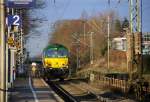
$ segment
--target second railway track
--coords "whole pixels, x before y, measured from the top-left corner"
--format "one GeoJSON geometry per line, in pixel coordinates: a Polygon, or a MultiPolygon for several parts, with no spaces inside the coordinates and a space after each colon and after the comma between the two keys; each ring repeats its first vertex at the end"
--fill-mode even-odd
{"type": "MultiPolygon", "coordinates": [[[[62,98],[65,102],[123,102],[123,100],[127,100],[125,98],[121,97],[110,92],[106,92],[105,94],[98,94],[91,90],[91,88],[82,88],[88,86],[84,84],[86,83],[82,84],[83,87],[82,87],[76,83],[81,83],[79,82],[81,81],[75,82],[76,84],[75,85],[72,81],[68,81],[64,80],[66,81],[61,82],[63,81],[47,81],[48,85],[62,98]],[[75,90],[75,92],[72,91],[75,90]]],[[[132,102],[134,102],[133,100],[132,102]]]]}

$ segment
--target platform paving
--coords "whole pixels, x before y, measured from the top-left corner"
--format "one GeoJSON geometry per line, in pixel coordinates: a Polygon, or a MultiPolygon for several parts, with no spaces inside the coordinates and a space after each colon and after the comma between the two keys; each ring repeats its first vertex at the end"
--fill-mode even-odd
{"type": "Polygon", "coordinates": [[[51,90],[47,84],[40,78],[18,78],[14,81],[13,88],[11,88],[8,96],[9,97],[8,102],[64,102],[55,92],[51,90]]]}

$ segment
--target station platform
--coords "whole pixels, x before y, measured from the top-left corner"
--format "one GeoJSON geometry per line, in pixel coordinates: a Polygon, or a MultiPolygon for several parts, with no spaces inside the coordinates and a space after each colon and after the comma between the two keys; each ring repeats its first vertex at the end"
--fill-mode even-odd
{"type": "Polygon", "coordinates": [[[11,90],[8,95],[8,102],[65,102],[52,90],[51,89],[43,80],[44,79],[38,78],[32,78],[28,77],[30,78],[16,78],[15,82],[14,80],[13,88],[9,89],[11,90]]]}

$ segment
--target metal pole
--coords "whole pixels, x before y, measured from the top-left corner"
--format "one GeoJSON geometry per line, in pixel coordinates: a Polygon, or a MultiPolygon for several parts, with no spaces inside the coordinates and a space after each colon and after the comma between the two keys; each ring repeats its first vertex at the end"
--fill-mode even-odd
{"type": "MultiPolygon", "coordinates": [[[[109,49],[110,45],[110,14],[108,14],[107,21],[108,19],[107,26],[107,34],[108,32],[107,37],[107,63],[108,73],[110,69],[110,56],[109,55],[110,51],[110,47],[109,49]]],[[[108,0],[108,5],[110,10],[110,0],[108,0]]]]}
{"type": "Polygon", "coordinates": [[[21,45],[21,68],[23,71],[24,73],[23,62],[23,36],[22,27],[21,29],[21,43],[20,41],[21,45]]]}
{"type": "MultiPolygon", "coordinates": [[[[5,65],[6,69],[6,90],[11,87],[11,80],[10,82],[11,78],[10,79],[11,74],[10,69],[11,71],[10,64],[10,55],[11,51],[10,53],[10,48],[8,44],[9,43],[6,43],[6,48],[5,49],[6,55],[6,59],[5,57],[6,61],[6,67],[5,65]]],[[[9,25],[7,28],[7,35],[6,33],[7,40],[10,36],[11,28],[9,25]]],[[[7,13],[7,17],[10,13],[11,14],[12,9],[7,8],[7,12],[6,10],[7,13]]],[[[8,21],[8,20],[7,19],[7,21],[8,21]]],[[[7,92],[6,93],[7,95],[7,92]]],[[[7,96],[6,95],[6,97],[7,97],[7,96]]]]}
{"type": "MultiPolygon", "coordinates": [[[[23,61],[23,32],[22,27],[21,25],[20,32],[20,66],[22,67],[20,67],[23,72],[24,72],[23,63],[24,59],[23,61]]],[[[22,16],[22,11],[20,10],[19,14],[20,12],[20,16],[22,16]]]]}
{"type": "Polygon", "coordinates": [[[77,73],[77,69],[79,68],[79,51],[78,44],[76,49],[77,57],[77,66],[76,71],[77,73]]]}
{"type": "Polygon", "coordinates": [[[142,21],[143,17],[143,11],[142,13],[143,4],[142,0],[140,0],[140,4],[141,8],[140,9],[141,13],[140,18],[141,16],[140,23],[140,27],[142,33],[142,27],[143,19],[142,21]]]}
{"type": "Polygon", "coordinates": [[[130,33],[133,33],[133,12],[132,14],[133,8],[133,0],[129,0],[129,4],[130,16],[130,33]]]}
{"type": "Polygon", "coordinates": [[[138,32],[141,32],[141,25],[140,12],[140,1],[143,1],[141,0],[136,0],[137,6],[137,12],[136,10],[137,14],[137,26],[138,32]]]}
{"type": "MultiPolygon", "coordinates": [[[[79,48],[80,44],[79,40],[79,36],[78,33],[76,37],[78,38],[76,38],[77,42],[76,40],[77,47],[76,51],[77,49],[77,69],[80,67],[80,58],[78,57],[80,57],[79,53],[80,49],[79,48]]],[[[76,71],[77,71],[78,70],[76,70],[76,71]]]]}
{"type": "Polygon", "coordinates": [[[4,7],[4,0],[0,0],[0,57],[1,55],[0,60],[0,102],[6,102],[6,100],[5,95],[6,97],[5,93],[6,95],[5,91],[7,89],[5,89],[6,87],[5,82],[6,78],[5,71],[6,73],[5,68],[5,27],[4,29],[5,25],[4,27],[5,22],[5,18],[4,14],[5,16],[4,7]]]}
{"type": "Polygon", "coordinates": [[[143,67],[144,69],[143,64],[143,52],[142,48],[143,42],[143,38],[142,34],[143,36],[142,29],[142,21],[143,23],[142,16],[142,12],[143,14],[142,9],[143,5],[142,2],[143,4],[142,0],[141,0],[140,4],[141,3],[140,7],[141,5],[141,10],[140,8],[141,14],[141,23],[140,24],[141,28],[140,26],[141,30],[141,74],[143,74],[143,67]]]}
{"type": "Polygon", "coordinates": [[[108,73],[110,69],[110,55],[109,57],[110,49],[109,50],[110,42],[110,38],[109,40],[110,36],[110,19],[109,14],[107,20],[108,18],[108,26],[107,24],[108,28],[107,31],[108,29],[108,33],[107,37],[108,35],[107,41],[108,39],[107,45],[108,43],[107,47],[108,51],[107,54],[107,58],[108,66],[107,64],[108,69],[108,73]]]}
{"type": "MultiPolygon", "coordinates": [[[[8,71],[9,66],[8,63],[9,65],[8,60],[9,60],[8,55],[9,57],[8,52],[9,46],[7,42],[6,45],[5,51],[6,55],[6,58],[5,56],[6,61],[5,66],[6,64],[5,68],[6,67],[5,71],[6,69],[6,83],[5,81],[6,85],[6,89],[7,91],[10,86],[10,84],[8,80],[9,74],[8,73],[9,69],[8,71]]],[[[9,37],[10,31],[10,27],[7,27],[7,39],[9,37]]],[[[6,97],[6,102],[8,101],[8,92],[6,92],[6,96],[5,99],[6,97]]],[[[6,14],[9,14],[10,10],[8,7],[6,12],[8,13],[6,14]]]]}
{"type": "Polygon", "coordinates": [[[129,68],[129,72],[130,80],[129,81],[133,80],[132,79],[132,76],[134,67],[133,63],[135,50],[134,47],[134,33],[133,35],[134,29],[134,21],[133,23],[134,19],[133,20],[134,13],[134,9],[133,0],[129,0],[129,8],[130,12],[129,10],[130,18],[130,26],[129,39],[130,49],[127,50],[131,50],[129,52],[128,58],[129,56],[129,60],[128,63],[129,67],[127,68],[129,68]]]}
{"type": "Polygon", "coordinates": [[[93,33],[95,32],[91,32],[90,35],[90,64],[93,64],[93,33]]]}
{"type": "MultiPolygon", "coordinates": [[[[9,62],[10,66],[9,64],[10,70],[10,76],[9,74],[10,79],[11,87],[13,87],[13,58],[12,60],[13,56],[12,57],[13,52],[11,46],[9,49],[10,51],[9,59],[10,57],[9,61],[10,59],[10,64],[9,62]]],[[[12,7],[11,12],[11,14],[14,15],[14,9],[12,7]]],[[[14,39],[14,35],[13,31],[11,31],[13,39],[14,39]]],[[[11,28],[12,30],[14,29],[12,28],[11,28]]]]}
{"type": "Polygon", "coordinates": [[[137,68],[137,70],[140,76],[138,77],[141,77],[142,73],[142,32],[141,34],[142,30],[142,17],[140,19],[140,15],[142,16],[142,0],[141,1],[141,2],[138,0],[129,0],[130,14],[130,33],[133,34],[133,41],[131,43],[131,48],[132,46],[131,50],[132,54],[131,52],[131,68],[129,69],[132,69],[130,72],[131,75],[132,73],[133,68],[134,69],[137,68]],[[132,62],[135,61],[137,62],[136,67],[133,66],[136,64],[132,62]],[[141,14],[140,11],[140,2],[141,4],[141,14]],[[140,74],[139,72],[140,70],[140,74]]]}
{"type": "Polygon", "coordinates": [[[84,25],[84,43],[86,43],[85,40],[85,20],[83,21],[84,25]]]}

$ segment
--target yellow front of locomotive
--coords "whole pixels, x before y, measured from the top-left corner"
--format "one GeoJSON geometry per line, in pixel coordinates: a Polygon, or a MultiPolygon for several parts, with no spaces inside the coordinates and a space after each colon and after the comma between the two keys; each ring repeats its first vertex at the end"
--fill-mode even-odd
{"type": "Polygon", "coordinates": [[[44,58],[44,62],[45,68],[50,68],[57,69],[55,68],[59,69],[57,68],[63,68],[67,69],[68,67],[68,57],[64,58],[44,58]]]}

